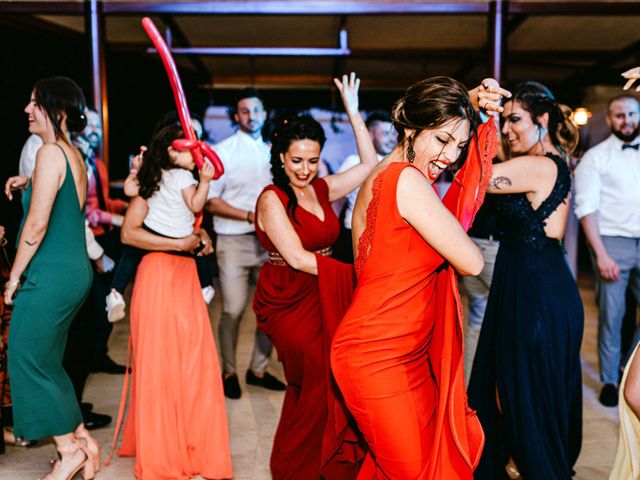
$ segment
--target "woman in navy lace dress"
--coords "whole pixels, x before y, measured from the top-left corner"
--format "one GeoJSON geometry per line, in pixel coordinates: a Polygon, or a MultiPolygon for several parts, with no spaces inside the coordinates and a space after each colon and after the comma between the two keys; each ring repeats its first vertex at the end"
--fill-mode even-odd
{"type": "Polygon", "coordinates": [[[580,450],[582,414],[580,348],[583,331],[583,308],[576,284],[565,260],[562,239],[569,210],[570,172],[566,160],[577,144],[577,131],[560,109],[551,92],[544,86],[534,82],[526,82],[516,87],[510,100],[504,105],[502,133],[511,159],[495,166],[488,192],[499,194],[498,204],[503,230],[487,307],[469,386],[469,405],[476,409],[486,435],[486,442],[480,466],[475,473],[475,479],[570,479],[580,450]]]}

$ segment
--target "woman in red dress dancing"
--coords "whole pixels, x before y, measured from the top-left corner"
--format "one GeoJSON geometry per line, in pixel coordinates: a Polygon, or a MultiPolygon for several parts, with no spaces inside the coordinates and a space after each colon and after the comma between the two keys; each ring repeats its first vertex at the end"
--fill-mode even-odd
{"type": "Polygon", "coordinates": [[[496,129],[491,122],[476,129],[479,119],[472,103],[479,97],[482,108],[498,110],[499,88],[494,80],[485,80],[484,85],[468,93],[462,84],[447,77],[436,77],[414,84],[394,106],[393,121],[399,136],[399,143],[390,156],[379,164],[361,188],[353,216],[353,227],[358,283],[351,306],[335,334],[331,359],[333,371],[347,406],[370,448],[357,479],[443,479],[471,479],[483,445],[483,433],[475,414],[467,408],[463,375],[461,313],[455,273],[475,275],[484,267],[481,253],[465,232],[482,201],[482,193],[490,176],[491,162],[496,150],[496,129]],[[466,148],[469,153],[442,203],[432,185],[442,171],[461,157],[466,148]]]}
{"type": "Polygon", "coordinates": [[[325,138],[322,126],[310,117],[290,118],[277,128],[272,136],[272,168],[274,183],[263,191],[257,202],[256,231],[260,242],[269,253],[269,260],[261,269],[255,295],[254,306],[259,328],[267,334],[277,349],[279,358],[283,363],[287,386],[280,422],[275,436],[271,459],[271,472],[275,480],[355,479],[361,455],[356,436],[348,427],[342,404],[336,397],[329,369],[329,352],[332,334],[347,308],[353,291],[355,279],[352,266],[328,258],[339,233],[339,224],[329,202],[346,195],[362,183],[377,162],[376,154],[363,121],[358,111],[358,79],[352,74],[337,82],[356,137],[361,163],[346,172],[322,178],[317,177],[321,151],[325,138]]]}

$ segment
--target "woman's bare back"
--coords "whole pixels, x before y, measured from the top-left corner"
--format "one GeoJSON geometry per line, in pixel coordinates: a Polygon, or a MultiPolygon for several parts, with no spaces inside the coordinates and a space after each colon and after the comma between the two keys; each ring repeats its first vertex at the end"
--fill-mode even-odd
{"type": "Polygon", "coordinates": [[[366,179],[360,188],[354,208],[352,220],[352,246],[354,254],[354,258],[357,258],[359,253],[358,246],[360,239],[366,227],[366,222],[367,212],[369,205],[373,198],[373,184],[376,177],[391,163],[393,163],[393,158],[390,156],[380,162],[366,179]]]}

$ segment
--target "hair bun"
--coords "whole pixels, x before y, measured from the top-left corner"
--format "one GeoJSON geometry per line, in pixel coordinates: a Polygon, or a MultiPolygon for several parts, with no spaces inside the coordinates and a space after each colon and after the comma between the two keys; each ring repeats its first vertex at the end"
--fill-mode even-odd
{"type": "Polygon", "coordinates": [[[67,127],[70,132],[80,132],[86,128],[88,122],[86,116],[83,111],[78,111],[74,112],[70,112],[67,118],[67,127]]]}

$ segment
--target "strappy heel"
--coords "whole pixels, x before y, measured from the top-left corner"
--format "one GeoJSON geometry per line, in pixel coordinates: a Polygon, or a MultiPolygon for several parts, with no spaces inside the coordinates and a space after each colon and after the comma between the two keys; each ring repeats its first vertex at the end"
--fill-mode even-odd
{"type": "Polygon", "coordinates": [[[75,442],[68,445],[57,447],[59,455],[59,459],[53,462],[53,466],[52,471],[40,480],[61,480],[57,475],[60,468],[61,468],[64,454],[70,455],[75,454],[78,450],[82,450],[83,454],[85,455],[85,459],[71,471],[67,475],[64,480],[72,480],[82,469],[82,475],[84,480],[91,480],[95,477],[94,462],[93,456],[86,446],[81,442],[75,442]]]}
{"type": "Polygon", "coordinates": [[[101,455],[101,449],[99,444],[89,433],[87,429],[84,426],[82,429],[78,429],[75,433],[76,437],[85,441],[88,450],[91,454],[93,461],[93,467],[96,474],[100,471],[101,455]]]}

